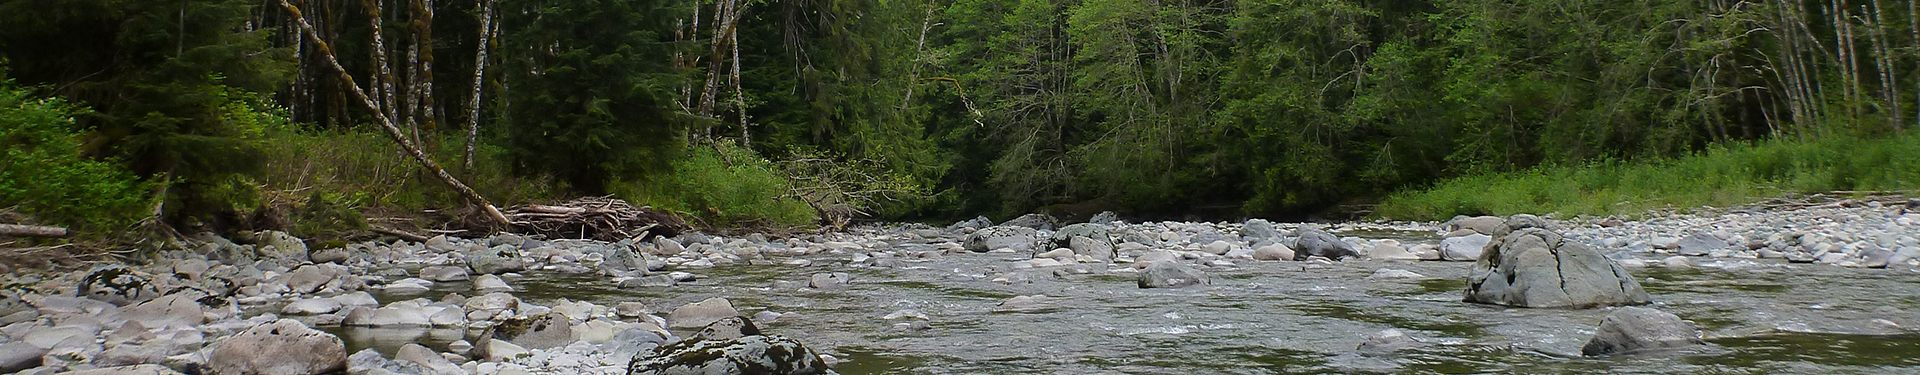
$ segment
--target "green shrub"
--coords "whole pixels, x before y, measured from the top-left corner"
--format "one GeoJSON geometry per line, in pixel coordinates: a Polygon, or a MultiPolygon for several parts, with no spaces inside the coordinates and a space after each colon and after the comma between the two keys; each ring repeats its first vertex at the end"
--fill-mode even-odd
{"type": "Polygon", "coordinates": [[[4,148],[4,158],[0,158],[0,210],[11,209],[48,224],[70,226],[82,233],[96,233],[121,230],[143,218],[149,203],[146,194],[150,185],[140,181],[130,172],[112,163],[87,159],[81,155],[79,136],[73,117],[88,113],[86,109],[71,105],[58,98],[39,98],[8,80],[0,78],[0,148],[4,148]]]}
{"type": "Polygon", "coordinates": [[[1525,171],[1457,177],[1424,189],[1403,191],[1389,196],[1376,211],[1380,216],[1398,219],[1443,220],[1454,215],[1508,215],[1518,213],[1577,215],[1635,215],[1656,209],[1737,205],[1790,193],[1908,190],[1920,188],[1920,133],[1879,139],[1836,137],[1805,141],[1779,140],[1713,146],[1704,151],[1687,157],[1624,162],[1608,160],[1573,166],[1545,166],[1525,171]]]}
{"type": "Polygon", "coordinates": [[[631,202],[695,214],[706,220],[708,226],[728,226],[753,224],[787,226],[801,226],[811,223],[817,216],[805,202],[787,196],[790,192],[788,181],[772,162],[755,154],[750,150],[725,142],[702,144],[688,151],[685,157],[674,162],[672,173],[651,177],[647,179],[613,184],[613,194],[631,202]]]}

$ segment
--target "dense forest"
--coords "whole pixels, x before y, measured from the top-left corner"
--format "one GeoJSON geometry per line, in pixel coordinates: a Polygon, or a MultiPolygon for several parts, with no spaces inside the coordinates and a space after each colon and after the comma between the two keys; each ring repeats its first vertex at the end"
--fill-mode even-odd
{"type": "Polygon", "coordinates": [[[488,199],[500,204],[608,194],[701,217],[710,225],[804,223],[815,219],[1001,217],[1042,209],[1074,216],[1110,209],[1138,217],[1298,214],[1369,200],[1447,179],[1547,166],[1685,156],[1716,145],[1771,140],[1877,139],[1903,134],[1920,113],[1920,18],[1914,1],[1274,0],[439,0],[4,0],[0,7],[0,145],[0,208],[45,223],[102,229],[160,220],[181,228],[366,224],[358,211],[438,209],[488,199]],[[471,194],[445,187],[457,178],[471,194]]]}

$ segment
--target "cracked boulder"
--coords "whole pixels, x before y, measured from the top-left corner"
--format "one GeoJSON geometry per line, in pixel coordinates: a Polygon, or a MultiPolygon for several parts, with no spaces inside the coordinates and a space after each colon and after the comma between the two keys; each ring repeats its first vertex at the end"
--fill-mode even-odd
{"type": "Polygon", "coordinates": [[[1471,270],[1464,301],[1520,307],[1590,308],[1608,306],[1641,305],[1649,303],[1648,295],[1626,270],[1588,246],[1576,241],[1567,241],[1559,234],[1539,228],[1527,228],[1514,231],[1486,249],[1471,270]]]}
{"type": "Polygon", "coordinates": [[[626,375],[671,375],[730,374],[803,375],[834,374],[816,352],[795,340],[781,336],[763,333],[747,318],[735,316],[715,321],[693,336],[681,341],[636,354],[630,363],[626,375]]]}

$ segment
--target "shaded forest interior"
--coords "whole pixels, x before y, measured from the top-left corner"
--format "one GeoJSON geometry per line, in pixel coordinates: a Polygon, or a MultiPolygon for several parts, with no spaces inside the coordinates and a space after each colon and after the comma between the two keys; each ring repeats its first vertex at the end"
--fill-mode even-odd
{"type": "Polygon", "coordinates": [[[0,206],[35,223],[113,230],[156,219],[181,228],[294,228],[303,235],[368,226],[431,226],[392,212],[429,212],[456,221],[500,214],[491,205],[554,202],[582,196],[610,196],[686,214],[703,226],[845,224],[848,219],[941,220],[983,214],[1002,219],[1037,209],[1072,218],[1110,209],[1137,218],[1257,216],[1291,217],[1435,186],[1440,181],[1546,167],[1683,157],[1726,145],[1902,138],[1920,116],[1920,12],[1911,0],[1490,1],[1100,0],[632,0],[180,0],[0,1],[1,141],[10,153],[0,169],[0,206]]]}

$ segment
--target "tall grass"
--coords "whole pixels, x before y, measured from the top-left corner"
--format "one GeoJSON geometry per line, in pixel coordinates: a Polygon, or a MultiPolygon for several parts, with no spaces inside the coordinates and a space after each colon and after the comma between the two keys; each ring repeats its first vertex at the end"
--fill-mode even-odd
{"type": "Polygon", "coordinates": [[[783,197],[790,192],[790,183],[774,163],[745,148],[736,146],[729,142],[703,143],[688,150],[685,157],[674,162],[672,173],[640,180],[612,183],[614,195],[633,202],[693,214],[710,226],[721,227],[744,226],[770,226],[795,227],[810,224],[817,216],[808,205],[798,199],[783,197]]]}
{"type": "Polygon", "coordinates": [[[1625,162],[1609,160],[1574,166],[1547,166],[1516,172],[1469,176],[1443,181],[1432,187],[1391,194],[1375,211],[1385,218],[1416,220],[1442,220],[1455,215],[1507,215],[1519,213],[1571,215],[1636,215],[1656,209],[1737,205],[1793,193],[1902,190],[1920,189],[1920,133],[1901,136],[1869,139],[1836,137],[1811,141],[1777,140],[1714,146],[1688,157],[1625,162]]]}
{"type": "MultiPolygon", "coordinates": [[[[285,130],[268,134],[265,166],[256,183],[262,192],[263,206],[292,206],[295,235],[322,235],[357,225],[357,212],[372,211],[415,213],[425,210],[465,206],[465,201],[396,147],[385,134],[367,130],[285,130]],[[344,216],[352,218],[333,219],[331,223],[315,223],[316,219],[344,216]]],[[[428,150],[434,159],[458,178],[498,206],[556,199],[560,189],[549,178],[514,176],[501,148],[480,146],[474,168],[463,168],[464,139],[449,135],[429,143],[428,150]]],[[[429,226],[435,223],[393,223],[402,226],[429,226]]]]}

